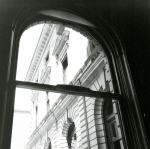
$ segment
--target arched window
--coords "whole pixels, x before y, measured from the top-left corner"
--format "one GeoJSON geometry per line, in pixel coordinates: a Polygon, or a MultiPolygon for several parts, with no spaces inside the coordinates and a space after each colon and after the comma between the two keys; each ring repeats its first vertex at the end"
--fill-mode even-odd
{"type": "Polygon", "coordinates": [[[51,142],[49,142],[48,149],[52,149],[51,142]]]}
{"type": "MultiPolygon", "coordinates": [[[[12,50],[13,51],[11,57],[12,57],[11,62],[10,73],[8,76],[9,83],[8,90],[8,94],[7,98],[9,99],[13,99],[16,87],[31,88],[29,89],[36,90],[42,90],[46,91],[59,92],[65,94],[69,94],[87,96],[100,98],[104,98],[117,100],[117,99],[121,97],[117,94],[121,94],[126,98],[133,99],[134,97],[129,93],[133,92],[130,78],[126,62],[126,57],[124,56],[124,52],[122,52],[122,46],[120,46],[120,41],[118,42],[118,37],[115,36],[115,33],[110,32],[111,34],[105,34],[105,30],[97,28],[91,23],[77,16],[70,14],[69,13],[70,19],[66,18],[67,15],[68,17],[68,12],[66,16],[65,14],[67,13],[55,13],[58,15],[55,15],[54,11],[47,12],[43,11],[45,12],[40,12],[40,17],[45,14],[50,13],[50,17],[54,17],[55,22],[57,20],[58,22],[59,18],[61,18],[63,22],[67,22],[70,26],[75,24],[74,28],[82,33],[83,35],[88,36],[88,38],[92,40],[92,44],[94,43],[93,49],[94,47],[100,43],[101,41],[103,45],[105,50],[106,50],[109,57],[113,79],[113,84],[114,82],[115,88],[114,93],[110,93],[108,92],[104,93],[100,91],[101,92],[95,92],[83,87],[72,87],[72,85],[68,86],[53,86],[49,85],[25,82],[16,80],[16,68],[18,51],[17,51],[19,43],[20,35],[25,28],[32,22],[36,22],[34,21],[38,18],[31,17],[27,22],[27,12],[24,17],[22,15],[21,19],[25,21],[20,21],[20,23],[17,19],[16,23],[13,28],[14,34],[14,38],[12,50]],[[120,50],[121,48],[120,53],[116,50],[118,45],[119,45],[120,50]],[[86,32],[90,31],[92,35],[92,30],[94,35],[92,36],[86,32]],[[95,32],[98,31],[102,33],[101,35],[96,34],[95,32]],[[109,35],[113,35],[114,35],[109,38],[109,35]],[[81,27],[81,28],[76,27],[78,26],[81,27]],[[17,26],[18,24],[18,28],[17,30],[17,26]],[[115,45],[116,40],[117,42],[115,45]],[[95,37],[96,39],[93,38],[95,37]]],[[[109,134],[110,138],[109,143],[113,144],[113,148],[122,149],[120,143],[121,145],[120,140],[117,122],[117,121],[113,118],[117,116],[112,113],[113,109],[111,104],[109,104],[110,110],[106,116],[105,115],[107,125],[108,125],[106,129],[111,131],[106,134],[109,134]]],[[[95,59],[98,54],[98,52],[91,51],[89,52],[93,52],[93,58],[90,62],[95,60],[95,59]]],[[[71,142],[74,131],[70,131],[70,138],[67,139],[71,142]]],[[[13,109],[12,107],[6,109],[10,109],[5,113],[13,113],[13,109]],[[12,112],[7,112],[10,111],[12,112]]],[[[128,123],[130,123],[128,119],[127,118],[130,118],[130,121],[133,116],[131,117],[127,114],[126,114],[128,123]]],[[[45,20],[44,16],[41,20],[47,22],[47,17],[45,20]]],[[[134,127],[130,125],[130,130],[129,128],[128,132],[134,127]]],[[[48,57],[46,57],[46,62],[48,61],[48,57]]],[[[134,132],[136,132],[137,128],[139,128],[138,125],[136,129],[134,132]]],[[[134,137],[133,133],[134,139],[138,136],[135,135],[134,137]]],[[[136,122],[136,118],[135,116],[134,122],[136,122]]],[[[73,130],[73,126],[69,129],[73,130]]],[[[89,66],[91,64],[89,63],[88,63],[89,66]]],[[[43,45],[39,46],[43,47],[43,45]]],[[[87,64],[86,60],[85,64],[87,64]]],[[[116,102],[112,102],[113,104],[116,102]]],[[[79,81],[81,80],[76,79],[79,81]]],[[[128,107],[127,105],[125,108],[128,107]]],[[[132,111],[131,109],[128,110],[132,111]]]]}
{"type": "MultiPolygon", "coordinates": [[[[82,32],[79,33],[74,30],[74,28],[69,28],[64,25],[61,22],[56,24],[52,23],[44,23],[42,31],[31,61],[25,79],[25,83],[16,78],[17,86],[26,88],[27,87],[33,90],[32,100],[33,101],[33,105],[38,102],[39,104],[38,110],[39,116],[36,115],[36,129],[31,125],[35,130],[34,135],[38,130],[38,126],[42,126],[45,122],[47,117],[49,117],[50,103],[46,96],[45,100],[46,104],[43,104],[44,101],[43,94],[34,90],[43,90],[47,92],[53,101],[57,101],[58,95],[54,97],[51,92],[57,92],[65,94],[77,95],[94,97],[99,98],[110,98],[107,100],[115,99],[113,100],[118,100],[119,96],[113,92],[113,87],[112,82],[108,84],[112,87],[111,94],[107,89],[104,93],[103,88],[106,88],[107,84],[104,83],[108,80],[108,77],[106,81],[106,76],[109,76],[111,78],[111,75],[108,63],[107,57],[101,45],[94,39],[90,39],[90,35],[85,38],[82,32]],[[34,77],[38,75],[36,73],[40,74],[40,78],[39,82],[33,83],[34,77]],[[43,107],[47,104],[46,110],[44,110],[48,113],[43,114],[43,107]],[[94,91],[93,85],[99,90],[94,91]],[[35,100],[35,97],[39,97],[39,101],[35,100]],[[105,74],[105,66],[108,72],[106,72],[108,75],[105,74]],[[91,84],[95,79],[95,82],[92,86],[91,84]],[[67,84],[69,85],[58,85],[59,84],[67,84]],[[86,56],[88,52],[88,57],[86,56]]],[[[70,149],[76,148],[77,144],[76,131],[74,122],[69,127],[67,138],[68,145],[70,149]]],[[[57,104],[53,104],[53,110],[57,104]]],[[[34,117],[31,119],[34,120],[34,117]]],[[[113,79],[109,79],[111,81],[113,79]]]]}
{"type": "Polygon", "coordinates": [[[45,140],[44,149],[52,149],[51,141],[49,137],[48,137],[46,141],[45,140]]]}
{"type": "Polygon", "coordinates": [[[68,145],[70,149],[75,149],[76,147],[76,143],[77,139],[75,125],[73,121],[72,124],[69,126],[67,139],[68,145]]]}

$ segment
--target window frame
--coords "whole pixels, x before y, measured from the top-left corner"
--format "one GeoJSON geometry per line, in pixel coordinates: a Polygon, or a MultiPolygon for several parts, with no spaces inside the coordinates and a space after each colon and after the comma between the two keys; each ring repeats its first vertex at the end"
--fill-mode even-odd
{"type": "MultiPolygon", "coordinates": [[[[112,28],[112,26],[110,26],[99,16],[93,12],[90,13],[96,16],[94,17],[100,20],[96,22],[95,21],[95,25],[100,27],[92,29],[83,25],[61,19],[52,19],[57,22],[61,20],[62,22],[67,23],[80,28],[86,31],[92,35],[97,41],[101,41],[103,45],[106,49],[110,63],[110,67],[114,84],[115,93],[118,93],[122,95],[122,98],[120,104],[122,113],[121,113],[124,118],[124,124],[123,124],[126,134],[125,136],[131,139],[125,139],[127,148],[127,141],[130,148],[141,149],[147,149],[148,144],[146,138],[144,128],[142,123],[142,119],[139,110],[136,94],[134,87],[127,60],[124,47],[118,35],[112,28]],[[127,108],[131,114],[129,116],[126,112],[127,108]],[[134,121],[133,127],[131,124],[130,120],[134,121]],[[134,144],[132,143],[138,141],[139,145],[134,144]],[[131,131],[134,133],[130,134],[130,132],[131,131]],[[102,22],[101,24],[98,22],[102,22]]],[[[10,145],[13,116],[14,106],[15,89],[17,85],[24,85],[20,82],[15,82],[15,67],[17,63],[17,57],[16,53],[18,53],[19,41],[21,35],[23,31],[33,23],[39,22],[43,22],[50,19],[50,17],[37,15],[37,12],[42,10],[47,7],[36,9],[33,7],[30,12],[29,8],[24,14],[24,11],[20,11],[16,17],[12,26],[10,30],[12,29],[12,39],[9,58],[9,66],[7,76],[7,80],[6,84],[7,86],[5,94],[4,112],[3,117],[2,123],[3,123],[1,135],[1,143],[2,143],[0,147],[4,148],[9,149],[10,145]],[[22,17],[20,18],[21,13],[22,17]]],[[[91,10],[86,10],[85,7],[82,16],[79,12],[79,16],[86,18],[86,14],[91,10]]],[[[86,20],[92,20],[90,17],[86,20]]]]}
{"type": "MultiPolygon", "coordinates": [[[[108,92],[94,91],[91,90],[87,88],[83,87],[81,87],[73,86],[73,89],[71,85],[56,85],[56,86],[44,84],[39,84],[35,82],[33,83],[31,82],[17,81],[15,75],[16,77],[17,67],[17,61],[19,54],[18,56],[19,50],[19,45],[17,49],[14,53],[15,55],[16,56],[11,59],[15,59],[14,61],[15,63],[12,69],[13,69],[13,78],[11,82],[14,88],[14,91],[17,87],[20,88],[29,89],[42,91],[51,92],[61,93],[66,94],[77,95],[90,97],[101,98],[105,98],[106,100],[111,99],[117,100],[121,99],[121,98],[120,94],[112,93],[108,92]]],[[[15,94],[14,93],[13,98],[15,98],[15,94]]]]}

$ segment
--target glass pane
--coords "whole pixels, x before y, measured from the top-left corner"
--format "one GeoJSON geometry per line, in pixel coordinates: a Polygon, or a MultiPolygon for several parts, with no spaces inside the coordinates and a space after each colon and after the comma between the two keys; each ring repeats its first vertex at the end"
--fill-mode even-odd
{"type": "Polygon", "coordinates": [[[18,62],[17,69],[17,73],[16,80],[46,84],[56,85],[57,84],[66,84],[87,86],[91,84],[88,83],[95,78],[97,78],[97,80],[92,88],[95,90],[99,90],[104,91],[106,88],[106,73],[104,68],[106,64],[105,63],[107,60],[101,47],[101,46],[94,42],[94,40],[90,40],[79,32],[75,31],[74,28],[70,28],[65,26],[61,24],[42,24],[44,25],[39,25],[30,28],[26,31],[23,34],[20,41],[18,62]],[[90,78],[88,77],[91,72],[90,78]]]}
{"type": "Polygon", "coordinates": [[[118,137],[117,125],[116,122],[112,122],[114,123],[111,123],[111,128],[113,137],[116,138],[118,137]]]}
{"type": "MultiPolygon", "coordinates": [[[[64,143],[68,146],[70,145],[72,149],[80,149],[80,141],[81,137],[79,132],[81,131],[79,126],[86,127],[85,121],[88,123],[92,131],[93,123],[93,122],[97,123],[97,115],[99,121],[103,121],[99,110],[98,114],[96,109],[94,115],[93,103],[94,99],[92,98],[80,96],[76,96],[64,94],[55,93],[39,91],[35,91],[33,90],[16,88],[15,103],[14,111],[13,126],[11,146],[11,149],[29,149],[27,148],[35,149],[44,148],[44,146],[51,146],[51,147],[55,146],[58,140],[59,147],[63,147],[64,143]],[[66,134],[69,134],[70,143],[68,143],[66,134]],[[87,107],[85,110],[83,107],[86,103],[87,107]],[[83,119],[86,115],[87,119],[83,119]],[[82,112],[82,115],[78,114],[82,112]],[[72,126],[73,123],[73,128],[72,126]]],[[[103,131],[104,127],[97,127],[97,131],[103,131]]],[[[100,109],[101,108],[101,104],[95,106],[100,109]]]]}
{"type": "MultiPolygon", "coordinates": [[[[45,24],[36,26],[38,31],[36,35],[34,31],[25,36],[30,37],[29,41],[36,39],[36,43],[33,47],[29,47],[32,42],[29,43],[26,38],[25,42],[22,46],[22,38],[20,41],[19,54],[16,80],[54,85],[61,84],[66,84],[87,87],[95,91],[107,92],[109,91],[113,92],[113,87],[109,68],[109,64],[101,46],[94,42],[94,40],[89,39],[80,33],[75,31],[76,30],[80,31],[80,29],[67,27],[61,24],[45,24]]],[[[22,105],[25,105],[24,101],[29,101],[30,105],[28,107],[30,121],[29,126],[29,134],[27,141],[24,141],[25,148],[37,149],[41,148],[48,147],[50,143],[52,148],[58,146],[58,148],[68,148],[66,139],[67,137],[69,126],[74,122],[76,133],[73,132],[74,138],[72,138],[72,148],[80,148],[81,136],[82,136],[80,128],[84,126],[84,130],[88,130],[91,135],[93,130],[98,132],[97,135],[100,136],[104,134],[104,127],[102,121],[103,99],[99,98],[99,99],[94,98],[55,93],[31,90],[26,90],[16,89],[16,98],[19,96],[19,100],[22,105]],[[86,122],[90,128],[87,128],[86,122]]],[[[19,129],[23,129],[25,125],[21,124],[19,129]]],[[[18,99],[16,99],[14,104],[17,104],[18,99]]],[[[87,132],[82,132],[85,137],[87,132]]],[[[14,145],[13,140],[12,136],[12,144],[14,145]]],[[[14,120],[15,118],[15,111],[14,113],[14,120]]],[[[15,122],[13,126],[15,129],[15,122]]],[[[23,132],[19,133],[23,135],[23,132]]],[[[24,34],[22,36],[23,39],[24,34]]]]}
{"type": "Polygon", "coordinates": [[[114,141],[114,149],[121,149],[120,141],[116,141],[115,143],[114,141]]]}
{"type": "Polygon", "coordinates": [[[27,90],[19,89],[16,90],[15,105],[14,109],[13,124],[12,138],[11,143],[11,149],[23,149],[25,145],[28,140],[29,136],[30,120],[30,114],[31,102],[30,104],[31,91],[27,90]]]}
{"type": "Polygon", "coordinates": [[[15,101],[14,112],[13,125],[12,138],[11,145],[11,149],[23,149],[24,147],[27,143],[29,139],[29,137],[35,130],[40,124],[44,118],[46,118],[47,117],[49,112],[54,110],[59,103],[60,98],[61,98],[66,95],[61,95],[58,93],[53,93],[40,91],[36,91],[27,89],[23,89],[17,88],[16,90],[15,101]]]}

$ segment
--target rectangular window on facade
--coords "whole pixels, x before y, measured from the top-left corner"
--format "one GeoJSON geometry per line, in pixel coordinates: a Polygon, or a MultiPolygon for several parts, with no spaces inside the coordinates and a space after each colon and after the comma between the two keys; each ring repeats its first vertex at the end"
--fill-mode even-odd
{"type": "Polygon", "coordinates": [[[68,61],[67,54],[66,55],[63,61],[62,60],[63,71],[65,71],[68,65],[68,61]]]}
{"type": "MultiPolygon", "coordinates": [[[[34,53],[28,62],[28,66],[25,72],[26,76],[22,77],[22,81],[25,79],[25,82],[20,81],[16,81],[16,85],[21,87],[26,88],[33,90],[29,98],[32,103],[31,116],[32,116],[30,130],[31,128],[31,136],[29,140],[25,141],[25,144],[27,144],[26,148],[34,148],[33,144],[37,145],[37,148],[42,148],[44,147],[40,140],[42,139],[45,140],[44,135],[45,134],[50,137],[53,135],[52,139],[52,143],[59,139],[54,135],[56,134],[55,129],[58,126],[56,125],[61,123],[62,132],[61,136],[68,133],[63,130],[63,126],[66,126],[72,130],[68,131],[70,135],[68,139],[69,144],[65,148],[80,148],[78,142],[80,142],[79,138],[76,132],[75,126],[69,127],[71,123],[73,123],[80,119],[80,114],[78,114],[80,111],[85,114],[85,121],[90,124],[89,113],[87,112],[94,109],[95,113],[100,112],[99,116],[101,117],[101,113],[103,98],[107,98],[111,101],[113,94],[108,92],[106,86],[107,79],[111,79],[108,63],[106,57],[103,52],[101,48],[96,46],[90,41],[88,48],[88,52],[86,48],[88,39],[73,31],[72,31],[69,39],[69,32],[65,31],[61,38],[58,37],[59,41],[55,49],[48,49],[47,45],[51,45],[52,40],[56,42],[57,36],[52,39],[52,34],[58,27],[58,25],[47,24],[45,25],[34,53]],[[106,77],[104,77],[104,66],[108,68],[106,77]],[[101,102],[100,100],[94,102],[95,98],[101,98],[101,102]],[[93,108],[93,102],[98,103],[93,108]],[[54,124],[55,122],[57,118],[58,123],[54,124]],[[44,42],[47,42],[48,44],[43,45],[44,42]],[[77,119],[73,122],[74,117],[77,119]],[[87,59],[87,51],[89,55],[87,59]],[[50,78],[51,74],[51,81],[49,84],[50,78]],[[33,135],[36,140],[33,140],[33,135]],[[66,109],[68,109],[66,116],[66,109]],[[46,34],[49,37],[45,37],[46,34]],[[66,85],[62,85],[63,82],[66,85]],[[77,40],[73,39],[76,37],[77,40]],[[54,130],[53,128],[52,123],[54,126],[54,130]],[[80,104],[82,106],[77,106],[80,104]],[[67,119],[70,118],[70,121],[67,119]],[[49,130],[45,129],[49,128],[49,130]]],[[[114,115],[114,119],[108,120],[109,127],[108,129],[109,131],[110,141],[112,148],[109,149],[120,149],[120,144],[121,137],[118,136],[118,130],[114,115]]],[[[97,143],[102,140],[98,136],[99,131],[105,132],[98,128],[92,132],[97,135],[90,141],[92,141],[97,139],[97,143]]],[[[94,113],[90,115],[95,122],[100,124],[102,119],[99,120],[95,119],[94,113]]],[[[22,66],[19,70],[21,75],[22,76],[23,68],[22,70],[22,66]]],[[[112,104],[111,107],[111,111],[109,108],[109,113],[113,112],[112,104]]],[[[93,148],[97,148],[99,144],[95,144],[93,148]]],[[[85,129],[88,130],[88,126],[84,125],[85,129]]],[[[23,53],[21,59],[21,60],[25,57],[23,53]]],[[[63,143],[67,145],[67,140],[63,143]]],[[[60,143],[65,140],[60,140],[60,143]]],[[[113,88],[111,84],[109,85],[113,88]]],[[[84,145],[86,142],[83,142],[84,145]]],[[[87,137],[91,137],[87,135],[87,137]]]]}
{"type": "Polygon", "coordinates": [[[48,62],[49,58],[49,52],[45,58],[46,64],[48,62]]]}
{"type": "Polygon", "coordinates": [[[47,107],[46,112],[48,112],[50,108],[50,101],[49,96],[47,91],[46,93],[46,99],[47,97],[46,107],[46,109],[47,107]]]}
{"type": "Polygon", "coordinates": [[[36,113],[35,120],[35,125],[37,126],[38,113],[38,106],[35,107],[35,113],[36,111],[35,115],[36,113]]]}
{"type": "Polygon", "coordinates": [[[47,100],[47,113],[49,111],[50,107],[50,102],[51,101],[47,100]]]}
{"type": "Polygon", "coordinates": [[[62,62],[63,72],[63,83],[66,84],[67,83],[67,79],[66,70],[68,66],[68,62],[67,53],[62,62]]]}

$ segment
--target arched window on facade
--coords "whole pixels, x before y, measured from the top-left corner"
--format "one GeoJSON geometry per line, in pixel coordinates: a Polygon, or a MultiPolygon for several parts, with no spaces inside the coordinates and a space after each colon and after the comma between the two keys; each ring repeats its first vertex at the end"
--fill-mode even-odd
{"type": "Polygon", "coordinates": [[[72,124],[69,126],[67,139],[68,145],[70,149],[75,149],[77,145],[77,139],[75,125],[73,121],[72,124]]]}
{"type": "Polygon", "coordinates": [[[44,149],[52,149],[51,141],[49,137],[48,137],[46,141],[45,140],[44,149]]]}
{"type": "Polygon", "coordinates": [[[52,149],[51,142],[49,142],[48,149],[52,149]]]}

